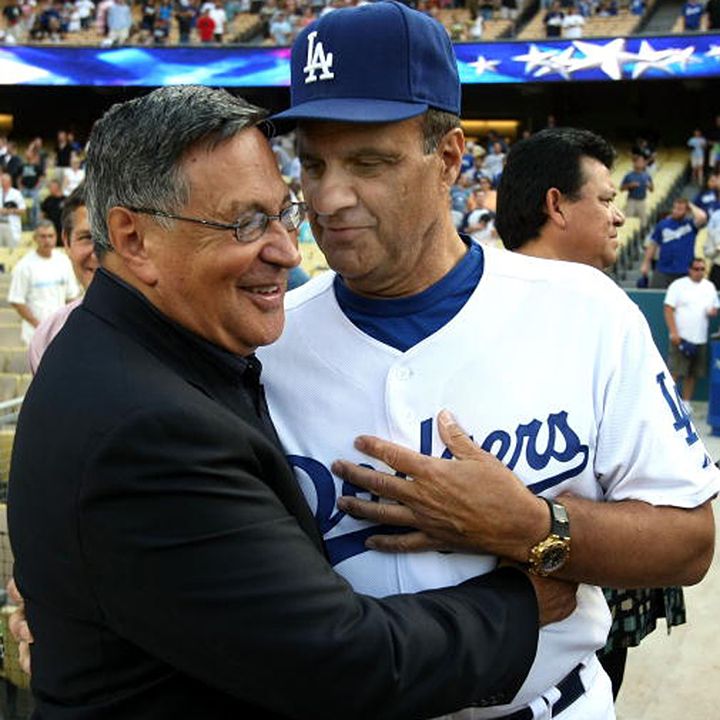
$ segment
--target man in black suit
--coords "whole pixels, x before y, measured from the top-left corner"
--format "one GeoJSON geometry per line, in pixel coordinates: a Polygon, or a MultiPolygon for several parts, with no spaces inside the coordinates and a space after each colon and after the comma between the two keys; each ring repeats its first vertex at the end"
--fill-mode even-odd
{"type": "MultiPolygon", "coordinates": [[[[508,567],[451,589],[374,600],[354,593],[326,562],[317,528],[290,471],[266,410],[255,349],[278,338],[283,326],[283,298],[288,269],[298,262],[296,231],[304,215],[304,205],[292,202],[258,125],[264,114],[241,100],[206,88],[166,88],[112,108],[95,126],[89,143],[86,188],[91,227],[101,265],[84,301],[48,349],[24,403],[16,434],[10,486],[9,517],[17,580],[33,633],[33,688],[39,717],[83,719],[244,718],[354,718],[370,720],[430,717],[464,706],[504,703],[519,689],[535,654],[538,620],[536,594],[524,574],[508,567]]],[[[542,623],[564,618],[574,607],[574,588],[534,577],[542,623]]]]}

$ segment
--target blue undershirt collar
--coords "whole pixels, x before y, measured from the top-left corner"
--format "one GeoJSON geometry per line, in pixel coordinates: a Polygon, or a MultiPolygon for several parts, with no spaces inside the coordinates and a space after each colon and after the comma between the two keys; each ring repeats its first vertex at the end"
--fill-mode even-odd
{"type": "Polygon", "coordinates": [[[365,333],[382,342],[404,352],[434,333],[446,324],[461,310],[476,288],[482,276],[484,267],[484,257],[482,247],[465,236],[460,236],[468,246],[468,251],[456,266],[440,280],[422,292],[412,296],[388,299],[382,298],[369,298],[358,294],[349,289],[340,275],[334,278],[334,291],[338,304],[349,320],[365,333]]]}

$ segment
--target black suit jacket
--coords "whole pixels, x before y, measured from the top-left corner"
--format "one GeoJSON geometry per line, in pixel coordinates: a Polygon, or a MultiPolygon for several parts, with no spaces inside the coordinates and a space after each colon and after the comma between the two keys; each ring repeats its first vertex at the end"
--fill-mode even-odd
{"type": "Polygon", "coordinates": [[[245,363],[169,322],[141,296],[110,274],[99,270],[84,301],[49,348],[24,403],[17,430],[10,483],[9,518],[18,581],[34,636],[32,682],[38,717],[71,719],[290,718],[394,719],[428,717],[473,703],[506,702],[517,691],[534,657],[537,635],[536,600],[527,578],[508,569],[448,590],[376,600],[357,595],[327,564],[313,519],[273,434],[258,416],[245,363]]]}

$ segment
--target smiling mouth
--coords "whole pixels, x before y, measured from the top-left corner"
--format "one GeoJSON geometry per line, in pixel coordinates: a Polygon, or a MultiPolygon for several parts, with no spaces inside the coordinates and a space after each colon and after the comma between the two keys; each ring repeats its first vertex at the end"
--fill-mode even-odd
{"type": "Polygon", "coordinates": [[[284,285],[276,284],[268,285],[245,287],[238,287],[242,290],[251,294],[266,296],[271,296],[279,293],[284,289],[284,285]]]}

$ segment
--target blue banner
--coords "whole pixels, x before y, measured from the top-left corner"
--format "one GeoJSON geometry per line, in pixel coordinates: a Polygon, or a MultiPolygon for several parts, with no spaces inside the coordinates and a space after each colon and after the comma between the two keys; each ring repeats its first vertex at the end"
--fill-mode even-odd
{"type": "MultiPolygon", "coordinates": [[[[289,48],[223,47],[137,47],[103,48],[42,46],[0,46],[0,85],[71,86],[155,86],[185,84],[198,84],[228,87],[264,87],[289,85],[289,48]]],[[[503,83],[634,80],[639,79],[678,79],[720,76],[720,34],[666,36],[519,42],[468,43],[455,45],[462,83],[503,83]]]]}

